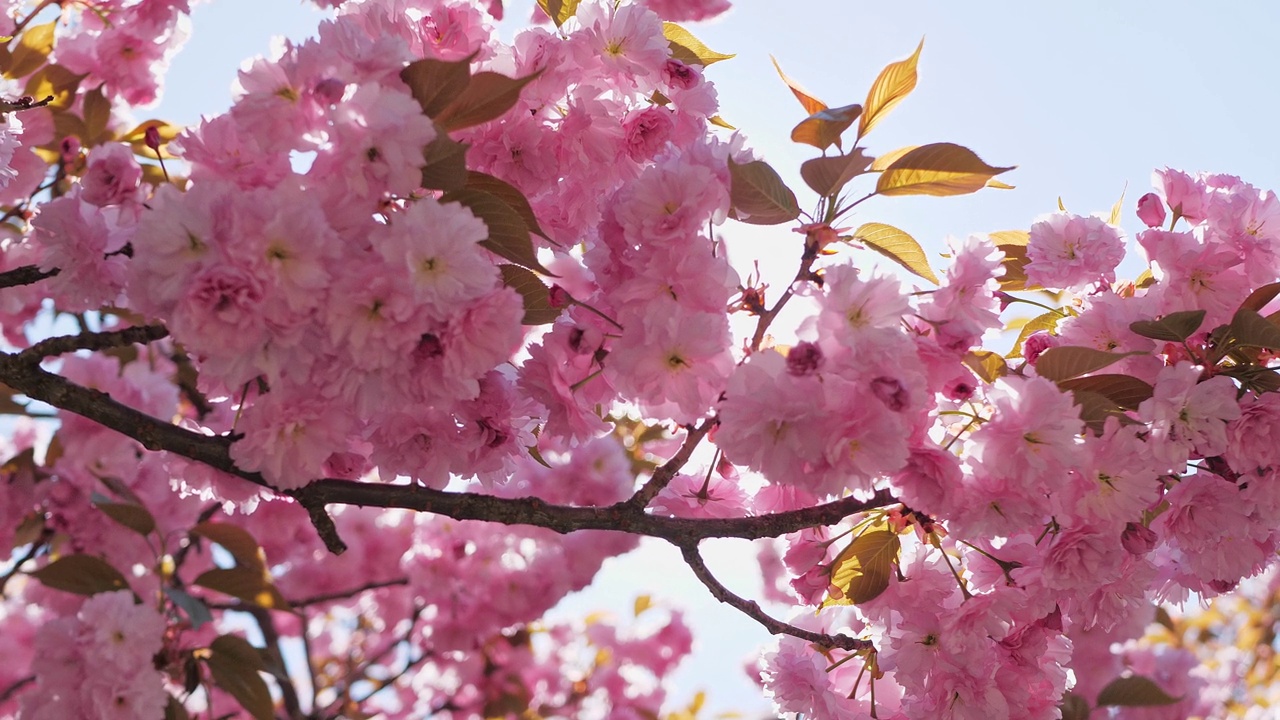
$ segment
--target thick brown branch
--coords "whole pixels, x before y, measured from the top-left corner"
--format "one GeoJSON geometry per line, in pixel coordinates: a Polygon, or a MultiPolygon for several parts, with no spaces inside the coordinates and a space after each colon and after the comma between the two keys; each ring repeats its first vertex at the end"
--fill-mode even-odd
{"type": "MultiPolygon", "coordinates": [[[[322,508],[331,504],[407,509],[444,515],[456,519],[539,526],[562,534],[583,530],[613,530],[665,539],[682,546],[710,537],[754,538],[775,537],[813,526],[833,525],[852,514],[896,503],[889,491],[881,491],[864,501],[849,497],[823,505],[769,515],[726,519],[672,518],[647,514],[629,500],[607,507],[582,507],[555,505],[536,498],[504,498],[472,493],[445,492],[414,485],[359,482],[335,479],[320,479],[303,488],[284,492],[308,509],[326,546],[335,553],[346,549],[322,508]]],[[[224,436],[206,436],[157,419],[117,402],[105,393],[80,386],[11,355],[0,355],[0,380],[29,397],[85,417],[139,441],[146,449],[169,451],[264,487],[271,487],[260,474],[237,469],[229,454],[231,439],[224,436]]]]}
{"type": "Polygon", "coordinates": [[[840,634],[833,635],[806,630],[776,619],[764,612],[755,601],[748,600],[732,592],[717,580],[706,565],[695,544],[679,545],[686,562],[697,577],[717,600],[733,607],[757,622],[774,635],[785,634],[829,648],[839,648],[855,653],[873,648],[873,642],[855,638],[840,634]]]}
{"type": "Polygon", "coordinates": [[[46,272],[40,270],[36,265],[29,265],[16,268],[12,270],[0,273],[0,289],[19,286],[30,285],[58,274],[61,269],[55,268],[46,272]]]}

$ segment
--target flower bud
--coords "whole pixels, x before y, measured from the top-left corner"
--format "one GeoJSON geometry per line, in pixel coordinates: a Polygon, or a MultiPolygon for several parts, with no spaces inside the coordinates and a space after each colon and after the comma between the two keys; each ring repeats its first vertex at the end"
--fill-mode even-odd
{"type": "Polygon", "coordinates": [[[1128,522],[1122,534],[1121,541],[1123,546],[1129,553],[1139,556],[1144,555],[1153,549],[1158,539],[1156,533],[1146,526],[1133,522],[1128,522]]]}
{"type": "Polygon", "coordinates": [[[1154,193],[1147,193],[1138,200],[1137,207],[1137,214],[1140,220],[1150,228],[1162,227],[1166,217],[1166,212],[1162,199],[1154,193]]]}

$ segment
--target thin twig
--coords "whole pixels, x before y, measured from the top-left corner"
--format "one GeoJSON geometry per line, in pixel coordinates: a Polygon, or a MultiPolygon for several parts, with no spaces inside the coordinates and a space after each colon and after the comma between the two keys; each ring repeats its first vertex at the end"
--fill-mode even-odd
{"type": "Polygon", "coordinates": [[[370,582],[354,588],[322,594],[298,600],[289,600],[289,605],[296,609],[331,601],[349,599],[363,592],[390,587],[404,586],[408,584],[408,578],[401,577],[390,580],[370,582]]]}
{"type": "Polygon", "coordinates": [[[748,600],[732,592],[717,580],[706,565],[699,552],[696,543],[678,545],[685,560],[696,576],[717,600],[733,607],[759,623],[773,635],[785,634],[829,648],[838,648],[857,653],[874,648],[872,641],[854,638],[841,634],[833,635],[806,630],[776,619],[764,612],[755,601],[748,600]]]}
{"type": "Polygon", "coordinates": [[[626,502],[639,509],[644,509],[671,481],[685,465],[698,445],[715,423],[715,419],[707,418],[698,426],[690,429],[679,451],[665,463],[654,471],[649,480],[626,502]]]}

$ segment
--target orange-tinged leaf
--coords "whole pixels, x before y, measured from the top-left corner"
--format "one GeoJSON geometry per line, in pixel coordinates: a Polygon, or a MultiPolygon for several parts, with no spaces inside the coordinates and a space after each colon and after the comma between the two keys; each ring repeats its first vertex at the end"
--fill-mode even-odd
{"type": "Polygon", "coordinates": [[[835,196],[852,178],[867,172],[872,159],[864,154],[862,148],[856,148],[847,154],[821,157],[808,160],[801,165],[800,172],[802,178],[810,188],[820,195],[828,197],[835,196]]]}
{"type": "Polygon", "coordinates": [[[663,22],[663,35],[668,41],[673,58],[689,65],[698,65],[705,66],[735,57],[733,54],[725,54],[710,50],[707,46],[678,24],[670,22],[663,22]]]}
{"type": "Polygon", "coordinates": [[[554,23],[558,28],[562,25],[570,18],[574,16],[581,0],[537,0],[538,5],[554,23]]]}
{"type": "Polygon", "coordinates": [[[768,225],[779,224],[793,220],[801,214],[795,195],[785,184],[775,170],[764,161],[754,161],[740,165],[729,159],[731,185],[730,191],[731,217],[746,223],[768,225]]]}
{"type": "Polygon", "coordinates": [[[1015,189],[1015,186],[1003,182],[998,180],[993,179],[986,182],[986,187],[994,189],[1009,190],[1015,189]]]}
{"type": "MultiPolygon", "coordinates": [[[[53,49],[55,36],[56,21],[29,27],[24,30],[15,47],[4,70],[3,75],[11,79],[21,78],[39,69],[46,61],[53,49]]],[[[39,100],[44,96],[32,96],[39,100]]]]}
{"type": "Polygon", "coordinates": [[[99,593],[125,589],[129,587],[123,574],[114,567],[98,557],[85,554],[75,554],[64,556],[37,570],[29,573],[47,587],[87,596],[99,593]]]}
{"type": "Polygon", "coordinates": [[[865,104],[865,112],[861,119],[858,134],[859,139],[865,136],[870,130],[914,89],[917,83],[917,64],[924,40],[922,39],[913,54],[907,59],[891,63],[882,70],[870,89],[865,104]]]}
{"type": "Polygon", "coordinates": [[[653,606],[652,597],[647,594],[637,596],[634,602],[634,614],[636,617],[640,616],[643,612],[653,606]]]}
{"type": "Polygon", "coordinates": [[[104,140],[110,118],[111,104],[104,94],[101,86],[86,93],[82,96],[82,112],[86,133],[85,142],[90,145],[96,145],[104,140]]]}
{"type": "Polygon", "coordinates": [[[988,236],[997,246],[1006,245],[1026,246],[1029,242],[1029,232],[1020,230],[1011,230],[1007,231],[1000,231],[989,233],[988,236]]]}
{"type": "Polygon", "coordinates": [[[550,304],[549,290],[535,274],[529,270],[515,265],[505,264],[499,266],[504,285],[517,291],[522,296],[524,309],[523,325],[540,325],[555,322],[564,308],[555,308],[550,304]]]}
{"type": "Polygon", "coordinates": [[[1058,382],[1090,373],[1108,366],[1129,356],[1143,353],[1135,352],[1109,352],[1081,346],[1058,346],[1047,350],[1038,357],[1035,368],[1039,376],[1052,381],[1058,382]]]}
{"type": "Polygon", "coordinates": [[[906,232],[890,225],[879,223],[866,223],[858,228],[853,235],[856,240],[865,244],[885,256],[895,261],[910,272],[935,284],[940,283],[930,266],[925,253],[917,241],[906,232]]]}
{"type": "Polygon", "coordinates": [[[1057,199],[1057,205],[1060,212],[1067,212],[1063,201],[1061,195],[1057,199]]]}
{"type": "Polygon", "coordinates": [[[275,704],[268,686],[259,673],[266,669],[260,653],[244,639],[234,635],[224,635],[215,639],[210,645],[208,655],[204,660],[210,671],[215,685],[233,696],[255,720],[273,720],[275,704]]]}
{"type": "Polygon", "coordinates": [[[922,146],[916,145],[911,145],[894,150],[875,158],[870,167],[870,171],[875,172],[882,172],[892,165],[896,161],[908,153],[917,149],[922,146]]]}
{"type": "Polygon", "coordinates": [[[428,117],[435,118],[463,94],[470,83],[471,76],[470,65],[478,52],[457,61],[446,61],[434,59],[425,59],[414,61],[401,70],[400,77],[409,88],[414,98],[428,117]]]}
{"type": "Polygon", "coordinates": [[[814,97],[804,90],[783,72],[776,59],[771,55],[771,59],[776,70],[780,77],[792,92],[805,110],[807,114],[812,115],[828,108],[828,106],[820,100],[814,97]]]}
{"type": "Polygon", "coordinates": [[[877,183],[876,192],[882,196],[917,195],[948,196],[972,193],[982,188],[994,176],[1008,171],[1014,167],[997,167],[988,165],[969,149],[952,143],[936,143],[919,147],[905,154],[884,170],[877,183]]]}
{"type": "Polygon", "coordinates": [[[709,124],[731,130],[735,130],[736,127],[727,122],[720,115],[715,115],[707,119],[709,124]]]}
{"type": "Polygon", "coordinates": [[[849,128],[862,112],[862,106],[855,104],[846,106],[818,111],[799,123],[792,131],[791,138],[794,142],[811,145],[823,151],[833,144],[841,148],[840,135],[849,128]]]}
{"type": "Polygon", "coordinates": [[[495,72],[483,71],[472,75],[468,84],[434,119],[437,129],[447,132],[474,126],[500,117],[513,108],[518,101],[520,91],[540,75],[541,70],[520,78],[512,78],[495,72]]]}
{"type": "Polygon", "coordinates": [[[886,529],[875,529],[864,532],[843,549],[831,565],[829,594],[821,606],[857,604],[868,602],[877,597],[887,589],[893,564],[897,561],[901,543],[896,533],[886,529]]]}
{"type": "Polygon", "coordinates": [[[984,381],[990,383],[1008,373],[1008,368],[1005,358],[998,353],[986,350],[978,350],[967,353],[962,362],[979,376],[984,381]]]}
{"type": "Polygon", "coordinates": [[[54,111],[64,110],[70,106],[74,100],[79,83],[83,77],[60,65],[45,65],[31,75],[26,82],[24,93],[38,101],[42,101],[48,97],[54,98],[45,106],[54,111]]]}
{"type": "Polygon", "coordinates": [[[1017,338],[1010,352],[1005,355],[1009,358],[1022,357],[1023,346],[1028,337],[1038,332],[1048,332],[1052,334],[1056,329],[1058,321],[1064,317],[1063,312],[1057,311],[1048,311],[1030,320],[1023,325],[1017,338]]]}

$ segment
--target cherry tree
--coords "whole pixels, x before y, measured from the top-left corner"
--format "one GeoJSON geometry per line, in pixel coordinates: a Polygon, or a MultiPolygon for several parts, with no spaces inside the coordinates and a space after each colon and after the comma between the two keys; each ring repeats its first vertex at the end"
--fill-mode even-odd
{"type": "Polygon", "coordinates": [[[1108,217],[1050,213],[1022,229],[951,241],[943,267],[898,227],[848,218],[896,196],[1000,191],[1007,170],[952,142],[871,151],[870,134],[915,87],[921,46],[883,70],[860,102],[830,107],[777,69],[801,105],[791,139],[815,151],[796,171],[800,195],[717,114],[714,52],[682,25],[724,12],[727,1],[538,2],[533,25],[505,45],[493,33],[504,4],[441,0],[337,0],[314,36],[244,66],[232,109],[185,128],[132,116],[156,100],[168,61],[186,39],[189,5],[181,0],[9,3],[1,17],[0,225],[0,409],[9,415],[0,488],[1,624],[11,642],[0,676],[0,710],[27,718],[696,717],[701,702],[668,697],[665,680],[693,645],[693,630],[678,611],[637,604],[635,621],[547,622],[545,613],[645,536],[671,543],[713,597],[776,635],[751,668],[779,713],[802,718],[1138,718],[1242,715],[1270,700],[1270,617],[1259,609],[1228,621],[1228,602],[1274,607],[1280,518],[1279,201],[1236,177],[1157,170],[1155,191],[1137,200],[1133,242],[1121,230],[1123,198],[1108,217]],[[775,226],[796,267],[787,287],[770,287],[731,264],[735,223],[775,226]],[[765,598],[736,595],[705,564],[699,545],[712,537],[757,540],[765,598]],[[1132,244],[1149,267],[1133,280],[1116,273],[1132,244]],[[1034,318],[1010,328],[1001,315],[1011,305],[1035,307],[1034,318]],[[1215,603],[1206,614],[1177,613],[1187,599],[1215,603]]]}

